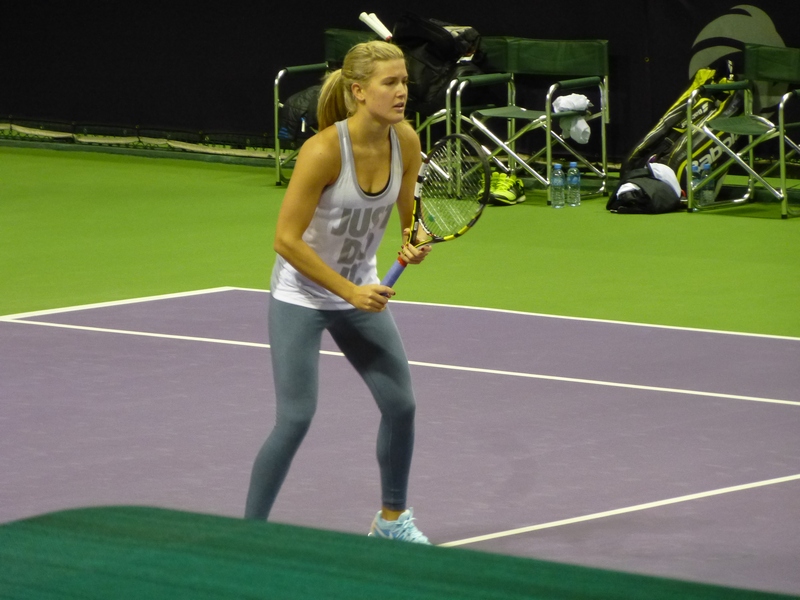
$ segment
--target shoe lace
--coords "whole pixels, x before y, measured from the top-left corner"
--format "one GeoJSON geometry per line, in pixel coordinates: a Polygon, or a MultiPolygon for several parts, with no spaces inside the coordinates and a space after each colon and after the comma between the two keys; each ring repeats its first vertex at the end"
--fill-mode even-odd
{"type": "Polygon", "coordinates": [[[427,541],[427,537],[419,530],[413,522],[416,518],[410,517],[399,526],[399,537],[406,540],[413,541],[427,541]]]}
{"type": "Polygon", "coordinates": [[[495,189],[499,191],[506,191],[512,188],[514,181],[511,176],[498,176],[497,180],[495,184],[495,189]]]}

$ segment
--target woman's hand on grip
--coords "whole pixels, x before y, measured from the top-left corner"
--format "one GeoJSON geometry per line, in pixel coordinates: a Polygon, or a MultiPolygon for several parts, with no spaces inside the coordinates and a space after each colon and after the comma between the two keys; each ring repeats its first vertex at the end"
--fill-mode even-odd
{"type": "Polygon", "coordinates": [[[386,307],[390,298],[395,295],[394,290],[387,286],[379,284],[370,284],[355,287],[348,301],[357,308],[369,312],[382,312],[386,307]]]}

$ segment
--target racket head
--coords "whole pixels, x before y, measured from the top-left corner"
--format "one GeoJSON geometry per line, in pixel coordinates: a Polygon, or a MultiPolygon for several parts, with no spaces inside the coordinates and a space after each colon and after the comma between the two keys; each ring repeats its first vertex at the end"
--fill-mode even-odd
{"type": "MultiPolygon", "coordinates": [[[[420,244],[448,241],[464,234],[478,221],[489,199],[491,172],[486,153],[474,139],[462,134],[452,134],[440,139],[423,161],[415,192],[415,225],[420,224],[429,238],[420,244]]],[[[413,235],[416,240],[420,234],[416,230],[413,235]]]]}

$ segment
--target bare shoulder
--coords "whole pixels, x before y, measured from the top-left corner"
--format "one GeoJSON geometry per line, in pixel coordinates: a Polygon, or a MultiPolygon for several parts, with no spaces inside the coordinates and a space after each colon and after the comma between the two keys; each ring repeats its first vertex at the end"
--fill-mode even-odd
{"type": "Polygon", "coordinates": [[[338,157],[340,155],[338,134],[335,126],[330,126],[314,135],[305,142],[301,148],[300,154],[320,156],[334,155],[338,157]]]}
{"type": "Polygon", "coordinates": [[[397,134],[403,156],[404,163],[406,167],[412,166],[418,164],[421,150],[421,145],[419,137],[411,124],[407,121],[403,121],[393,126],[397,134]]]}
{"type": "Polygon", "coordinates": [[[341,156],[338,135],[335,126],[330,126],[311,137],[302,146],[299,153],[295,169],[295,175],[299,171],[304,174],[314,175],[316,179],[321,177],[328,181],[335,180],[341,168],[341,156]]]}
{"type": "Polygon", "coordinates": [[[417,133],[409,122],[404,120],[394,126],[396,132],[401,144],[405,145],[409,145],[418,149],[420,149],[420,140],[417,133]]]}

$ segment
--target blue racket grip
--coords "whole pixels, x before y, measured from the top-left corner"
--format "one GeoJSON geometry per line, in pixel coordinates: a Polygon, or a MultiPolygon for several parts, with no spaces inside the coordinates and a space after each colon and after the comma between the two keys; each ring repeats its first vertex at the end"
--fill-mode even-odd
{"type": "Polygon", "coordinates": [[[393,287],[393,286],[403,272],[407,264],[399,258],[392,266],[387,273],[381,282],[381,284],[389,287],[393,287]]]}

